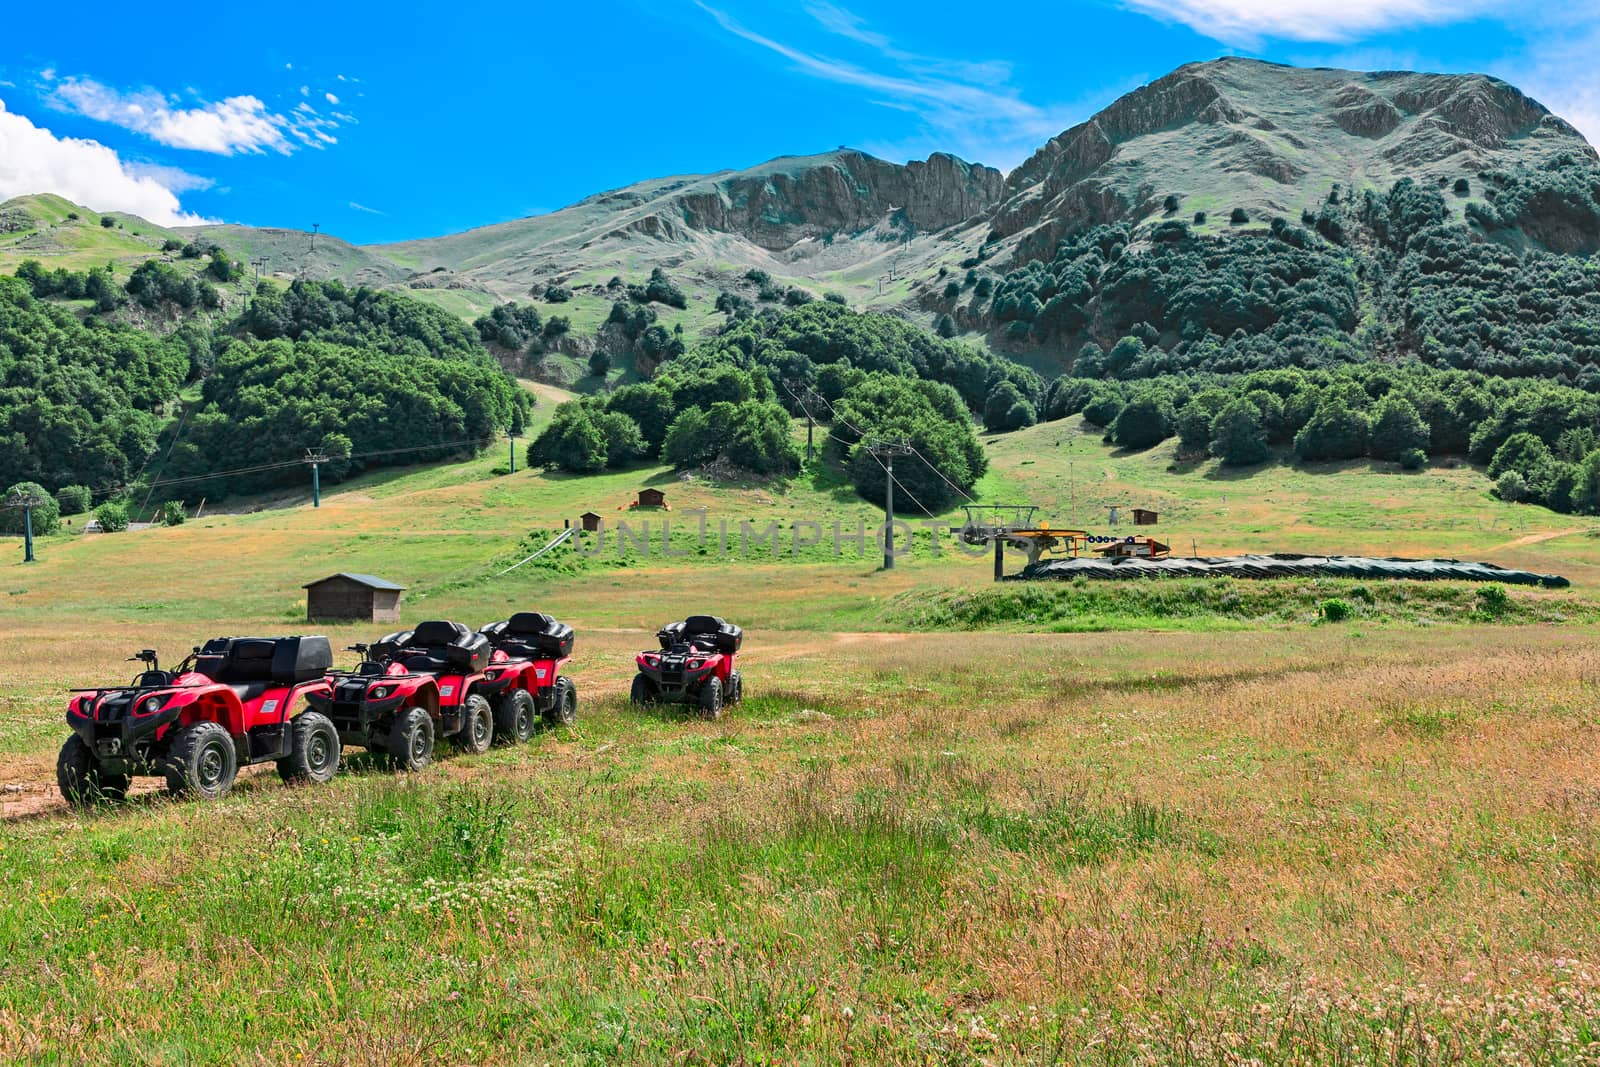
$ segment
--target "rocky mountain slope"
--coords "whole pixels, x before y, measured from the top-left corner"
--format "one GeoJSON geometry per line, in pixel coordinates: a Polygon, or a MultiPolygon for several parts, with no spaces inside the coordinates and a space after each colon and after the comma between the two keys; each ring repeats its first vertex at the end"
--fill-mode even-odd
{"type": "Polygon", "coordinates": [[[1212,226],[1226,226],[1235,207],[1254,219],[1292,218],[1321,201],[1333,187],[1384,190],[1404,176],[1431,183],[1517,166],[1535,166],[1565,152],[1595,157],[1595,151],[1572,126],[1510,85],[1488,76],[1302,69],[1237,58],[1188,65],[1117,100],[1093,117],[1055,137],[1007,177],[1003,199],[991,215],[990,234],[1009,241],[1012,261],[1048,256],[1061,236],[1101,222],[1137,221],[1165,214],[1166,198],[1175,195],[1185,218],[1204,210],[1212,226]]]}

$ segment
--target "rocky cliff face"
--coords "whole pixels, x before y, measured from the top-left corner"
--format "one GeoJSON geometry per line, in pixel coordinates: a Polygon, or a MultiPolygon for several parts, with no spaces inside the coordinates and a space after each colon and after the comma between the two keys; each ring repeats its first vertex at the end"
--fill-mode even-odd
{"type": "Polygon", "coordinates": [[[1000,171],[941,153],[901,166],[856,151],[841,151],[823,156],[779,159],[753,170],[709,178],[672,193],[665,204],[657,200],[653,212],[669,230],[679,224],[691,229],[740,234],[768,251],[779,251],[807,238],[859,232],[887,221],[917,232],[939,230],[987,212],[998,200],[1004,185],[1000,171]]]}
{"type": "Polygon", "coordinates": [[[1015,260],[1047,255],[1061,235],[1096,223],[1143,219],[1163,212],[1167,196],[1178,196],[1186,220],[1195,208],[1209,212],[1211,224],[1224,223],[1235,206],[1254,218],[1293,216],[1323,199],[1333,186],[1383,187],[1402,177],[1451,181],[1489,169],[1536,164],[1563,153],[1596,154],[1576,130],[1507,83],[1484,76],[1303,69],[1231,58],[1186,66],[1123,97],[1093,117],[1052,139],[1007,178],[1004,195],[992,214],[991,237],[1015,240],[1015,260]]]}

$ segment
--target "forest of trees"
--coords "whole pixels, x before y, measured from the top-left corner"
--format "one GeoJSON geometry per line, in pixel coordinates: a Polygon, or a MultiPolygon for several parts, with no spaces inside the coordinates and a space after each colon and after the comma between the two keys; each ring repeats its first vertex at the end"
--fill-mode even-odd
{"type": "Polygon", "coordinates": [[[1306,462],[1370,458],[1416,469],[1435,456],[1461,456],[1487,466],[1503,497],[1539,503],[1560,512],[1600,512],[1600,395],[1538,379],[1496,377],[1479,372],[1433,368],[1414,361],[1402,364],[1365,364],[1316,369],[1282,368],[1235,375],[1191,373],[1135,382],[1095,381],[1064,376],[1052,384],[1043,403],[1047,420],[1081,413],[1088,423],[1104,428],[1108,442],[1139,450],[1176,437],[1179,456],[1217,456],[1224,464],[1245,466],[1269,460],[1278,450],[1306,462]]]}
{"type": "MultiPolygon", "coordinates": [[[[1128,224],[1097,227],[1063,241],[1050,262],[1034,261],[998,277],[976,267],[944,286],[943,306],[1016,342],[1071,351],[1078,377],[1134,380],[1187,371],[1237,373],[1276,367],[1317,367],[1410,357],[1434,365],[1509,377],[1538,377],[1600,393],[1600,290],[1590,258],[1532,247],[1521,252],[1450,220],[1445,191],[1404,179],[1384,193],[1333,190],[1319,210],[1303,212],[1299,225],[1275,218],[1266,234],[1195,238],[1183,222],[1162,222],[1148,247],[1138,248],[1128,224]]],[[[1467,216],[1482,230],[1542,233],[1553,242],[1600,248],[1600,169],[1588,161],[1563,160],[1542,171],[1493,174],[1482,181],[1491,200],[1471,202],[1467,216]]]]}
{"type": "Polygon", "coordinates": [[[0,277],[0,486],[33,481],[80,510],[78,498],[87,486],[92,500],[139,481],[185,479],[170,488],[170,496],[213,497],[303,482],[303,449],[321,444],[336,458],[322,473],[331,482],[368,466],[425,461],[482,447],[500,430],[525,426],[532,401],[489,356],[470,327],[445,312],[399,295],[323,282],[296,281],[286,288],[262,284],[245,313],[228,322],[196,315],[221,305],[213,284],[161,260],[138,265],[121,288],[104,267],[77,274],[24,262],[15,278],[0,277]],[[178,311],[179,327],[164,336],[102,316],[128,303],[178,311]],[[199,382],[200,400],[183,411],[177,397],[185,385],[199,382]],[[210,472],[275,465],[279,467],[210,480],[210,472]],[[89,300],[91,313],[81,318],[59,300],[89,300]]]}

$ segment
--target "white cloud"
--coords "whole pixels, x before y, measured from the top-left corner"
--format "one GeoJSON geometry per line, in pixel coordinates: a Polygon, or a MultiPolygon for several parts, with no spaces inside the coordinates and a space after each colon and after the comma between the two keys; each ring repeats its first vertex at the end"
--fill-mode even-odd
{"type": "Polygon", "coordinates": [[[299,89],[300,94],[304,97],[309,97],[310,92],[309,85],[301,85],[299,89]]]}
{"type": "Polygon", "coordinates": [[[146,89],[124,92],[87,78],[66,78],[56,85],[48,101],[54,106],[138,133],[166,146],[221,155],[256,154],[269,150],[287,155],[300,146],[334,142],[323,132],[338,125],[332,120],[318,119],[310,123],[296,115],[275,112],[256,96],[241,95],[193,107],[180,107],[159,91],[146,89]]]}
{"type": "Polygon", "coordinates": [[[1120,0],[1124,6],[1162,20],[1181,23],[1203,35],[1231,45],[1250,46],[1268,38],[1323,42],[1348,42],[1376,33],[1402,28],[1462,21],[1480,15],[1511,8],[1511,0],[1120,0]]]}
{"type": "Polygon", "coordinates": [[[350,208],[359,212],[376,215],[383,216],[387,214],[386,212],[366,206],[352,200],[349,204],[350,208]]]}
{"type": "Polygon", "coordinates": [[[175,194],[181,194],[186,192],[209,190],[215,186],[214,179],[191,173],[180,168],[160,164],[132,161],[124,164],[130,173],[137,177],[148,177],[175,194]]]}
{"type": "Polygon", "coordinates": [[[992,165],[1010,167],[1029,155],[1042,141],[1062,131],[1073,121],[1063,109],[1045,109],[1022,99],[1019,90],[1009,84],[1011,66],[1003,62],[975,62],[918,55],[896,48],[888,37],[870,29],[862,18],[825,0],[814,0],[805,9],[823,28],[849,46],[868,53],[863,62],[852,62],[797,48],[749,28],[721,10],[699,0],[695,1],[724,31],[784,58],[800,73],[863,90],[874,104],[914,114],[928,127],[928,136],[916,138],[908,144],[931,145],[992,165]]]}
{"type": "Polygon", "coordinates": [[[160,225],[195,225],[208,220],[182,210],[177,194],[148,171],[140,173],[137,168],[123,162],[113,150],[93,140],[60,138],[21,115],[6,110],[0,100],[0,200],[26,194],[53,193],[98,211],[120,211],[138,215],[160,225]]]}
{"type": "Polygon", "coordinates": [[[324,95],[326,101],[330,104],[336,106],[340,104],[339,98],[331,92],[326,92],[324,95]]]}

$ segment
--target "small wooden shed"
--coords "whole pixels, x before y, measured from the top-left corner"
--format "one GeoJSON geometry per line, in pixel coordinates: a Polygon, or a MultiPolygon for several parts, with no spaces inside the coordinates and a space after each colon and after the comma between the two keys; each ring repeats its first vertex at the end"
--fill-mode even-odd
{"type": "Polygon", "coordinates": [[[666,507],[666,497],[664,491],[654,488],[643,488],[639,490],[636,507],[666,507]]]}
{"type": "Polygon", "coordinates": [[[371,575],[350,573],[339,573],[307,584],[307,618],[309,622],[344,621],[397,622],[400,617],[399,600],[404,587],[371,575]]]}
{"type": "Polygon", "coordinates": [[[1132,511],[1135,526],[1155,525],[1158,523],[1158,513],[1154,511],[1135,507],[1132,511]]]}
{"type": "Polygon", "coordinates": [[[589,532],[594,532],[598,529],[603,517],[591,511],[586,512],[579,516],[582,530],[589,532]]]}

